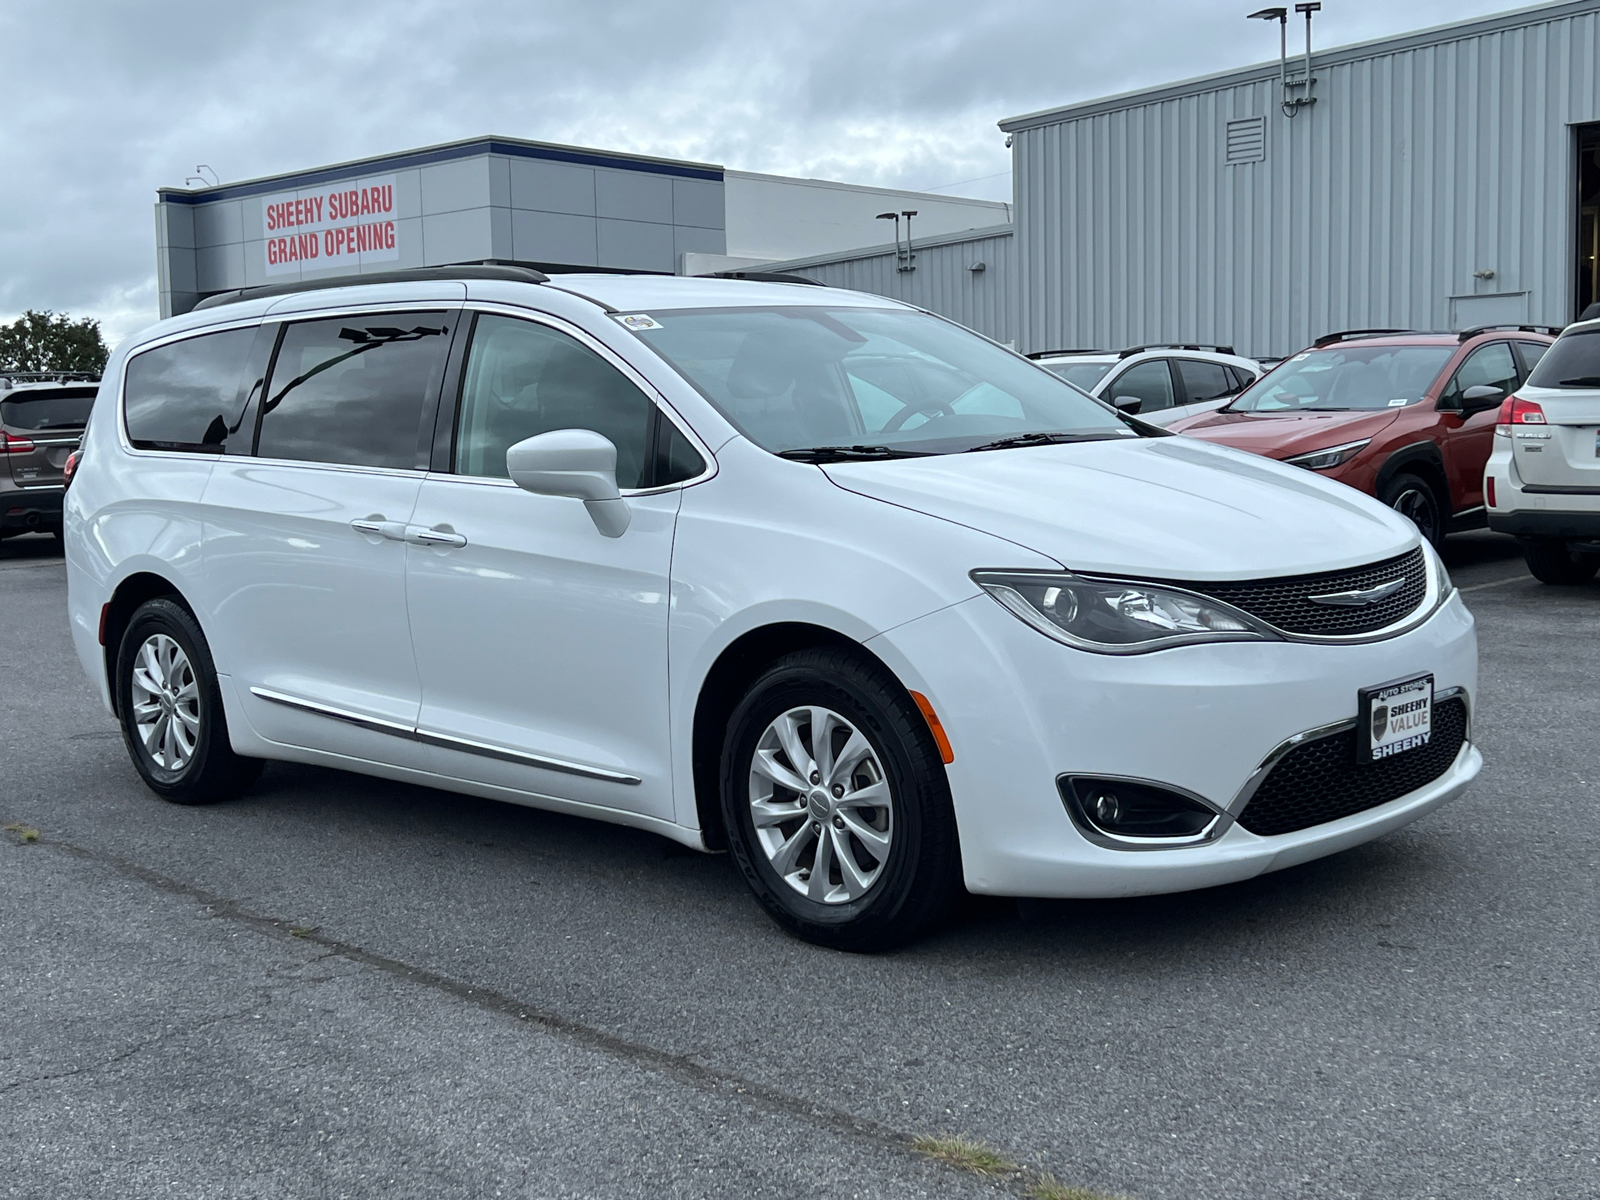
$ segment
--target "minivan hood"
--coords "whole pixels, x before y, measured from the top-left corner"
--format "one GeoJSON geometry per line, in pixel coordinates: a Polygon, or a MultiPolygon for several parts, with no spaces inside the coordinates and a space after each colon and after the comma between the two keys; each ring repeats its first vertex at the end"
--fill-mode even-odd
{"type": "Polygon", "coordinates": [[[1217,411],[1174,421],[1169,427],[1174,431],[1275,459],[1282,459],[1373,436],[1396,419],[1399,409],[1372,411],[1330,412],[1243,412],[1217,411]]]}
{"type": "MultiPolygon", "coordinates": [[[[1047,556],[1074,570],[1152,577],[1205,580],[1258,578],[1342,569],[1400,554],[1418,543],[1416,528],[1390,509],[1349,488],[1302,470],[1180,436],[1058,445],[886,461],[829,464],[823,468],[831,480],[847,490],[987,532],[1047,556]]],[[[1000,561],[971,567],[1007,567],[1000,561]]]]}

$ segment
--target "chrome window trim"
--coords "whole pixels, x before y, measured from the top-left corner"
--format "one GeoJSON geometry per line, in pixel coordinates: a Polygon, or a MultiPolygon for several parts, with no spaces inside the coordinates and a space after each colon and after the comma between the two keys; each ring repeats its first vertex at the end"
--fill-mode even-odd
{"type": "MultiPolygon", "coordinates": [[[[565,318],[540,310],[502,302],[468,300],[463,311],[502,316],[541,324],[574,338],[624,375],[694,447],[706,466],[701,473],[687,480],[645,489],[620,489],[623,497],[651,495],[692,486],[713,478],[718,472],[716,458],[709,446],[682,416],[654,383],[593,334],[565,318]]],[[[486,479],[499,477],[468,476],[452,472],[433,472],[438,477],[456,479],[486,479]]],[[[462,387],[464,383],[469,346],[462,360],[462,387]]],[[[452,410],[450,420],[454,422],[456,415],[452,410]]]]}
{"type": "Polygon", "coordinates": [[[282,706],[354,725],[367,730],[439,747],[573,775],[632,786],[641,785],[642,779],[635,775],[428,730],[418,726],[389,721],[262,687],[253,686],[248,690],[256,697],[282,706]]]}
{"type": "Polygon", "coordinates": [[[136,457],[148,457],[181,461],[214,461],[225,456],[221,451],[211,452],[151,450],[134,447],[126,429],[125,393],[127,369],[134,359],[148,351],[202,336],[243,329],[257,329],[269,320],[263,314],[180,331],[154,338],[130,351],[121,363],[116,381],[116,425],[119,447],[124,454],[136,457]]]}
{"type": "MultiPolygon", "coordinates": [[[[126,371],[133,359],[147,351],[204,335],[273,324],[284,325],[325,318],[391,312],[419,312],[462,313],[465,301],[457,299],[408,302],[394,301],[370,304],[348,304],[281,314],[266,313],[172,333],[139,345],[123,360],[117,381],[117,426],[119,445],[125,454],[138,457],[156,457],[164,460],[215,461],[223,458],[248,459],[252,461],[356,469],[364,469],[353,464],[313,463],[308,461],[262,458],[252,454],[227,454],[220,452],[146,450],[133,447],[126,428],[125,397],[126,371]]],[[[380,471],[398,470],[389,468],[371,468],[380,471]]],[[[426,474],[413,469],[412,474],[426,474]]]]}

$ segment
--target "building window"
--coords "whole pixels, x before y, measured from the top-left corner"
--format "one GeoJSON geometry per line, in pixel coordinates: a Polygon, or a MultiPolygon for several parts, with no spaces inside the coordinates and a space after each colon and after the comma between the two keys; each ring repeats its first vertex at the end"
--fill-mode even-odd
{"type": "Polygon", "coordinates": [[[1233,165],[1264,161],[1266,148],[1265,117],[1251,117],[1226,122],[1226,164],[1233,165]]]}

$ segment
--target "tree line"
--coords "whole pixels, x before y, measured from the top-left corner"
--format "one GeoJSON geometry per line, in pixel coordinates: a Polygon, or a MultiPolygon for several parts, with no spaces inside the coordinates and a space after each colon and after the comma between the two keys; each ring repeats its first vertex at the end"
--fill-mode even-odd
{"type": "Polygon", "coordinates": [[[40,312],[29,309],[13,323],[0,325],[0,373],[84,372],[98,375],[103,371],[108,355],[98,321],[88,318],[75,319],[47,310],[40,312]]]}

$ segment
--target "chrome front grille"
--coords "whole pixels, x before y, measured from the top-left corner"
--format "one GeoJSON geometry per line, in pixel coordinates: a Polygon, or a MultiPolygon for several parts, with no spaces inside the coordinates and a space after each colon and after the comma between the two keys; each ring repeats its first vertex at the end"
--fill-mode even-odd
{"type": "Polygon", "coordinates": [[[1183,588],[1230,604],[1285,633],[1314,636],[1352,636],[1375,631],[1404,620],[1423,603],[1427,590],[1427,566],[1421,546],[1411,552],[1367,566],[1339,571],[1247,581],[1207,581],[1182,583],[1183,588]],[[1367,591],[1398,580],[1401,587],[1368,604],[1346,605],[1312,601],[1311,597],[1337,596],[1343,593],[1367,591]]]}

